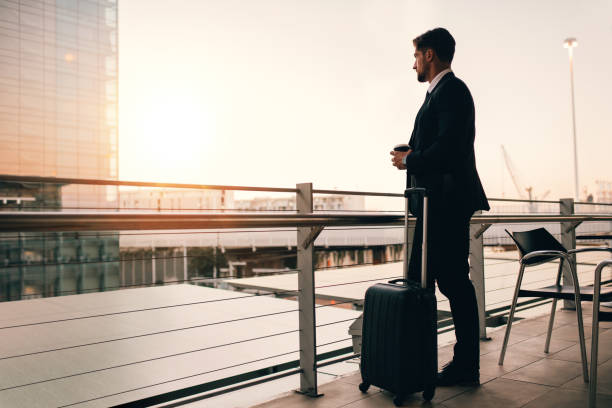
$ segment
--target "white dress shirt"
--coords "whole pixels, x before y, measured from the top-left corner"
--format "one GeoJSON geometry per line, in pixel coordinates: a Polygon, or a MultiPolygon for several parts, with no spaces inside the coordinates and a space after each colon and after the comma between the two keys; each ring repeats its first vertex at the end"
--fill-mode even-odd
{"type": "Polygon", "coordinates": [[[430,85],[427,91],[428,94],[432,92],[439,82],[443,77],[443,76],[452,71],[450,68],[447,68],[436,75],[436,76],[430,83],[430,85]]]}

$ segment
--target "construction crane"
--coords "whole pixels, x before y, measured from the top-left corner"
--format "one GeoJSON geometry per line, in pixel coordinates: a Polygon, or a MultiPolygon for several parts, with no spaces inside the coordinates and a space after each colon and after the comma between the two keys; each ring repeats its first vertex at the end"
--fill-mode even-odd
{"type": "Polygon", "coordinates": [[[518,173],[515,168],[509,155],[503,145],[501,145],[502,152],[507,169],[511,177],[513,183],[516,189],[518,194],[521,199],[531,200],[544,199],[550,192],[550,190],[546,191],[541,197],[535,197],[533,193],[533,186],[523,187],[523,185],[520,181],[518,177],[518,173]]]}

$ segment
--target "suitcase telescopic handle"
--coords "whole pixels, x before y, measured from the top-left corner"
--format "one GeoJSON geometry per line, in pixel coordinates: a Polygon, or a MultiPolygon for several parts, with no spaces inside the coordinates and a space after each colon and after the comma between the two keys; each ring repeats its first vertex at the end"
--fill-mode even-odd
{"type": "MultiPolygon", "coordinates": [[[[422,221],[423,229],[421,263],[421,288],[427,288],[428,281],[427,276],[427,242],[428,235],[427,231],[428,221],[428,192],[426,188],[418,187],[406,188],[404,192],[404,197],[408,198],[410,196],[416,194],[422,195],[423,199],[423,204],[422,221]]],[[[406,215],[406,228],[407,226],[407,213],[406,215]]]]}

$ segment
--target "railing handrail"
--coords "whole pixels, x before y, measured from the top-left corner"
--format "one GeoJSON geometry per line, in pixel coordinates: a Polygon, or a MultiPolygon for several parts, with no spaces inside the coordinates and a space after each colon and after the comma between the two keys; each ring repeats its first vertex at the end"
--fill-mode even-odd
{"type": "Polygon", "coordinates": [[[575,201],[574,204],[577,205],[599,205],[608,206],[612,206],[612,203],[607,203],[589,202],[583,202],[575,201]]]}
{"type": "MultiPolygon", "coordinates": [[[[169,183],[134,181],[106,180],[102,179],[64,178],[32,176],[4,175],[0,174],[0,181],[9,181],[31,183],[67,184],[86,185],[126,186],[137,187],[170,188],[210,190],[241,191],[280,192],[295,193],[299,192],[296,188],[274,187],[243,186],[223,185],[212,185],[192,183],[169,183]]],[[[377,196],[388,197],[404,197],[403,193],[373,192],[365,191],[318,189],[312,189],[313,194],[346,195],[377,196]]],[[[533,200],[502,198],[489,198],[489,201],[507,202],[538,203],[559,204],[560,200],[533,200]]],[[[612,206],[612,203],[582,202],[575,202],[575,204],[584,205],[593,205],[612,206]]]]}
{"type": "Polygon", "coordinates": [[[505,202],[512,202],[533,203],[544,203],[555,204],[559,204],[560,200],[530,200],[522,199],[500,198],[488,198],[488,201],[505,202]]]}
{"type": "Polygon", "coordinates": [[[71,178],[63,178],[30,176],[0,175],[0,181],[8,181],[28,183],[70,184],[83,185],[122,186],[143,187],[166,188],[198,189],[207,190],[247,191],[282,192],[297,193],[297,188],[262,187],[242,186],[218,185],[195,184],[187,183],[169,183],[111,180],[71,178]]]}
{"type": "MultiPolygon", "coordinates": [[[[0,232],[95,231],[159,230],[174,229],[192,230],[242,228],[315,227],[390,225],[404,225],[404,215],[370,214],[366,215],[344,214],[231,214],[224,213],[206,214],[181,214],[85,213],[30,212],[0,212],[0,232]]],[[[582,215],[476,215],[471,218],[470,224],[490,224],[558,222],[612,221],[612,215],[592,214],[582,215]]],[[[408,223],[413,224],[416,220],[411,216],[408,223]]]]}
{"type": "Polygon", "coordinates": [[[347,190],[340,190],[318,189],[313,189],[313,194],[318,194],[341,195],[354,195],[373,196],[396,197],[404,197],[404,193],[372,192],[359,191],[347,190]]]}

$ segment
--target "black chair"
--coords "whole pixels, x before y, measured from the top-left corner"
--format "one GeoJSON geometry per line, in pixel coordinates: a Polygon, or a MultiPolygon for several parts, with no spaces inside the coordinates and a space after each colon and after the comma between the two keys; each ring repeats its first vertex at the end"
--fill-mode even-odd
{"type": "MultiPolygon", "coordinates": [[[[553,298],[544,352],[548,354],[557,303],[558,299],[571,300],[575,302],[582,361],[584,382],[588,382],[588,373],[583,322],[581,305],[580,301],[593,301],[594,286],[580,287],[574,265],[572,261],[572,255],[584,252],[612,252],[612,248],[591,248],[566,250],[544,227],[534,230],[510,233],[506,230],[515,243],[520,254],[520,268],[507,325],[503,344],[498,364],[503,365],[505,354],[515,312],[518,297],[553,298]],[[536,266],[556,259],[560,260],[555,285],[534,289],[521,289],[521,284],[526,267],[536,266]],[[571,273],[572,285],[561,285],[561,279],[564,261],[568,264],[571,273]]],[[[605,288],[601,293],[602,298],[612,298],[612,288],[605,288]]]]}
{"type": "Polygon", "coordinates": [[[612,313],[608,312],[600,312],[599,309],[601,289],[601,272],[604,267],[608,266],[612,266],[612,260],[604,260],[598,264],[595,270],[593,308],[591,350],[591,366],[589,390],[589,408],[595,408],[596,404],[597,376],[598,343],[599,329],[599,321],[612,321],[612,313]]]}

